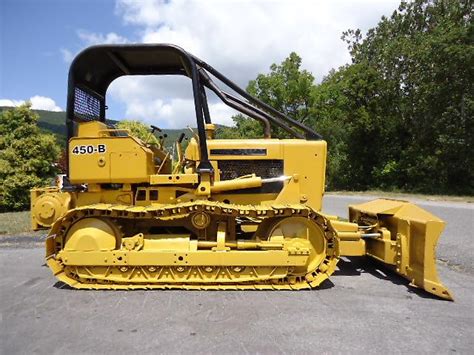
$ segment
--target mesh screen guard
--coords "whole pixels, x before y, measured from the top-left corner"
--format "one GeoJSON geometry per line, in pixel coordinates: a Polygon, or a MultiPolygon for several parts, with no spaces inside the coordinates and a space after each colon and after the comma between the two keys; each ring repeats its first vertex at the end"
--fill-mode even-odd
{"type": "Polygon", "coordinates": [[[221,171],[220,176],[221,180],[228,180],[238,178],[238,177],[255,173],[255,174],[263,179],[268,178],[278,177],[283,175],[283,160],[266,160],[263,159],[259,160],[219,160],[218,163],[219,170],[221,171]]]}
{"type": "Polygon", "coordinates": [[[89,121],[102,120],[105,118],[100,116],[103,109],[104,102],[95,96],[78,87],[75,87],[74,94],[74,120],[80,122],[89,121]]]}

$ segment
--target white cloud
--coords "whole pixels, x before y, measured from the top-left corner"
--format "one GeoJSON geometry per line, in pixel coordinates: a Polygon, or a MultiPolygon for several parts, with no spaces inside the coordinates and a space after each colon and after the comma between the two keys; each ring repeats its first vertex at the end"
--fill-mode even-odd
{"type": "MultiPolygon", "coordinates": [[[[108,99],[121,103],[125,103],[126,107],[125,118],[144,121],[149,124],[153,124],[169,128],[180,128],[188,126],[195,127],[196,123],[194,104],[192,92],[191,82],[188,77],[178,76],[125,76],[117,79],[110,86],[108,92],[108,99]]],[[[209,93],[209,110],[214,123],[229,125],[233,124],[231,117],[237,113],[237,112],[218,100],[213,93],[209,93]]]]}
{"type": "Polygon", "coordinates": [[[133,24],[149,26],[156,26],[163,22],[162,16],[160,16],[161,12],[162,12],[160,7],[165,1],[153,0],[143,0],[139,1],[129,0],[116,1],[116,12],[121,15],[123,15],[123,18],[126,23],[133,24]]]}
{"type": "Polygon", "coordinates": [[[154,99],[146,102],[145,106],[141,100],[132,100],[128,102],[126,112],[127,119],[136,119],[163,127],[172,128],[181,128],[189,125],[196,126],[192,124],[194,115],[194,107],[191,100],[187,99],[178,98],[165,101],[161,99],[154,99]]]}
{"type": "Polygon", "coordinates": [[[70,50],[63,48],[61,48],[60,51],[63,57],[63,60],[67,63],[73,62],[72,61],[74,57],[74,55],[70,50]]]}
{"type": "MultiPolygon", "coordinates": [[[[303,59],[303,67],[311,71],[318,81],[332,69],[347,63],[350,59],[346,46],[341,39],[342,32],[350,28],[360,28],[364,31],[376,25],[382,15],[388,15],[398,6],[399,0],[380,1],[376,0],[342,1],[239,1],[196,1],[174,0],[169,1],[153,0],[118,0],[116,10],[126,24],[136,26],[141,29],[141,41],[149,43],[171,43],[179,45],[206,61],[243,87],[259,73],[268,72],[270,64],[281,62],[292,51],[296,51],[303,59]]],[[[122,84],[127,94],[126,99],[133,101],[133,107],[157,107],[155,98],[160,94],[181,96],[179,87],[173,87],[167,92],[155,86],[153,80],[135,90],[127,83],[122,84]]],[[[162,106],[160,113],[164,119],[163,111],[166,107],[166,117],[175,117],[164,122],[175,125],[182,122],[179,113],[183,111],[184,101],[168,100],[168,106],[162,106]]],[[[222,123],[231,123],[229,116],[232,111],[223,104],[214,99],[210,103],[211,114],[222,119],[222,123]]],[[[131,105],[127,104],[128,112],[132,112],[131,105]]],[[[191,116],[191,108],[186,111],[191,116]]]]}
{"type": "Polygon", "coordinates": [[[28,100],[31,104],[31,108],[33,109],[53,111],[62,111],[62,109],[56,104],[54,100],[48,97],[36,95],[27,100],[20,100],[4,99],[0,99],[0,106],[14,107],[19,106],[23,104],[28,100]]]}
{"type": "MultiPolygon", "coordinates": [[[[317,1],[306,0],[298,1],[253,1],[143,0],[116,0],[116,14],[122,17],[124,24],[133,27],[136,38],[126,38],[113,32],[104,34],[78,30],[78,36],[84,44],[141,42],[152,43],[171,43],[179,45],[206,61],[245,89],[249,80],[253,79],[260,73],[268,72],[271,63],[279,63],[294,50],[303,58],[303,68],[311,71],[318,82],[332,69],[348,63],[350,59],[345,43],[340,39],[342,32],[350,28],[359,28],[364,32],[377,24],[382,15],[390,15],[399,4],[399,0],[317,1]]],[[[190,83],[152,78],[134,77],[117,80],[110,88],[109,97],[125,108],[126,114],[147,121],[153,116],[156,122],[164,127],[178,127],[182,124],[196,125],[190,92],[190,83]]],[[[210,98],[211,113],[228,123],[231,110],[214,98],[210,98]]]]}
{"type": "Polygon", "coordinates": [[[225,104],[221,102],[218,102],[214,103],[210,103],[209,108],[210,114],[213,119],[213,123],[221,124],[224,125],[228,126],[232,126],[234,123],[232,119],[232,116],[238,113],[236,111],[229,107],[225,104]]]}
{"type": "Polygon", "coordinates": [[[166,128],[179,128],[187,126],[185,125],[195,126],[195,118],[191,83],[188,78],[180,76],[124,76],[115,80],[108,89],[108,95],[107,100],[110,106],[115,103],[124,104],[125,108],[125,115],[123,118],[145,121],[144,122],[166,128]]]}
{"type": "Polygon", "coordinates": [[[114,32],[110,32],[105,34],[92,32],[82,29],[75,31],[82,44],[74,50],[63,48],[59,50],[63,58],[64,62],[70,64],[76,55],[83,49],[87,47],[92,45],[103,44],[120,44],[129,43],[130,40],[114,32]]]}
{"type": "Polygon", "coordinates": [[[108,33],[104,35],[104,34],[100,33],[96,33],[81,29],[77,31],[77,35],[83,42],[87,46],[98,44],[120,44],[127,43],[130,41],[124,37],[113,32],[108,33]]]}
{"type": "MultiPolygon", "coordinates": [[[[149,101],[144,106],[142,100],[133,100],[128,103],[126,111],[126,119],[139,120],[149,124],[153,124],[168,128],[182,128],[187,126],[196,127],[195,112],[193,99],[189,99],[175,98],[177,99],[166,100],[156,99],[149,101]]],[[[213,122],[218,124],[229,125],[233,124],[231,117],[236,113],[222,103],[213,103],[209,105],[210,114],[213,118],[213,122]]]]}
{"type": "Polygon", "coordinates": [[[349,57],[346,46],[340,39],[342,32],[350,28],[359,28],[366,30],[376,24],[382,15],[390,14],[398,5],[399,0],[319,1],[211,1],[196,1],[174,0],[169,1],[151,0],[117,0],[117,12],[122,15],[124,22],[142,28],[141,40],[145,42],[167,42],[179,45],[232,76],[243,86],[258,73],[268,70],[270,64],[281,61],[293,50],[303,57],[303,65],[313,73],[319,81],[330,69],[348,63],[349,57]]]}
{"type": "Polygon", "coordinates": [[[25,101],[23,100],[2,99],[0,99],[0,100],[0,106],[3,107],[14,107],[22,105],[25,101]]]}
{"type": "Polygon", "coordinates": [[[58,106],[56,104],[54,100],[48,97],[40,96],[36,95],[36,96],[31,97],[29,101],[31,102],[32,106],[33,109],[37,109],[53,111],[62,111],[62,109],[58,106]]]}

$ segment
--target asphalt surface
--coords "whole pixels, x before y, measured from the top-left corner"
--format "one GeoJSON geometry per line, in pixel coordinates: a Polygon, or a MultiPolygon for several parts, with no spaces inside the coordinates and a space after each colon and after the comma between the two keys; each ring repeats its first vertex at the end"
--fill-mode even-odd
{"type": "MultiPolygon", "coordinates": [[[[362,258],[341,261],[337,272],[317,290],[296,292],[288,291],[83,291],[71,290],[55,280],[43,260],[43,249],[36,243],[12,237],[0,245],[0,354],[54,353],[80,354],[103,353],[255,353],[269,354],[282,353],[453,353],[471,354],[474,348],[474,274],[472,265],[473,245],[473,206],[464,203],[422,202],[423,207],[447,220],[448,226],[439,244],[438,257],[444,261],[439,263],[438,271],[442,280],[455,296],[455,302],[439,300],[408,286],[404,279],[362,258]]],[[[347,204],[361,202],[361,197],[326,196],[324,212],[345,216],[347,204]]]]}

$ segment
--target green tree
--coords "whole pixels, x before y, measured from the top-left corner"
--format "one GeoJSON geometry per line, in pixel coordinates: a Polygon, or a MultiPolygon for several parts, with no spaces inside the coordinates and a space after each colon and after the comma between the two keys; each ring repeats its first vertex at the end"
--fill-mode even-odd
{"type": "Polygon", "coordinates": [[[147,143],[152,144],[159,144],[158,140],[155,135],[151,133],[150,127],[139,121],[133,120],[124,120],[119,122],[116,126],[120,129],[125,129],[129,130],[131,135],[138,138],[147,143]]]}
{"type": "Polygon", "coordinates": [[[250,81],[247,90],[248,93],[258,98],[281,112],[305,124],[309,117],[310,109],[313,103],[310,93],[314,82],[314,76],[309,72],[301,68],[302,60],[300,56],[293,51],[280,65],[274,64],[270,66],[270,73],[266,74],[259,74],[255,80],[250,81]]]}
{"type": "MultiPolygon", "coordinates": [[[[302,60],[300,56],[293,51],[281,64],[271,64],[269,74],[259,74],[255,80],[251,80],[247,86],[246,91],[253,96],[258,98],[281,112],[303,123],[308,123],[310,116],[310,109],[313,104],[313,100],[311,94],[311,90],[313,86],[314,78],[310,72],[301,68],[302,60]]],[[[263,130],[260,122],[242,115],[235,115],[233,119],[235,123],[235,127],[219,129],[218,138],[258,138],[263,136],[263,130]]],[[[276,127],[272,127],[272,137],[288,137],[287,133],[276,127]]]]}
{"type": "MultiPolygon", "coordinates": [[[[437,193],[474,194],[474,93],[474,22],[472,18],[472,0],[415,0],[410,2],[403,1],[390,17],[382,17],[379,23],[364,36],[360,30],[350,30],[342,34],[352,56],[352,63],[330,72],[319,85],[314,85],[311,73],[301,69],[301,58],[294,52],[280,64],[272,64],[270,73],[258,75],[247,87],[247,91],[279,110],[320,132],[328,142],[328,183],[330,188],[345,189],[363,189],[376,188],[437,193]]],[[[254,137],[262,133],[259,123],[242,116],[235,116],[236,127],[223,130],[224,136],[232,138],[254,137]]],[[[275,129],[273,137],[286,137],[286,133],[275,129]]]]}
{"type": "Polygon", "coordinates": [[[374,173],[378,168],[382,169],[386,162],[391,160],[401,150],[399,138],[393,139],[399,135],[394,124],[398,117],[387,109],[391,99],[386,96],[384,90],[385,82],[376,70],[362,63],[358,63],[342,67],[326,76],[322,83],[313,89],[314,106],[312,111],[315,122],[319,130],[328,142],[329,151],[328,158],[328,184],[331,189],[356,189],[361,190],[373,187],[382,187],[382,182],[386,177],[377,180],[378,175],[374,173]]]}
{"type": "Polygon", "coordinates": [[[394,188],[424,192],[473,193],[473,131],[474,127],[473,66],[474,59],[472,5],[470,1],[456,0],[416,0],[412,2],[402,2],[390,18],[383,17],[380,22],[363,37],[360,30],[349,30],[342,37],[348,44],[353,64],[342,68],[328,76],[315,91],[315,116],[332,117],[337,123],[329,129],[336,129],[342,123],[346,128],[343,139],[345,143],[341,152],[344,162],[333,173],[343,177],[347,168],[352,178],[337,182],[342,187],[366,188],[371,187],[394,188]],[[322,107],[332,100],[330,109],[322,107]]]}
{"type": "Polygon", "coordinates": [[[5,110],[0,113],[0,212],[26,210],[29,204],[29,189],[46,185],[56,172],[55,163],[59,155],[60,150],[55,138],[52,134],[42,134],[37,125],[38,115],[30,110],[30,105],[26,104],[16,108],[5,110]]]}
{"type": "Polygon", "coordinates": [[[241,114],[238,114],[232,117],[235,126],[230,127],[224,126],[218,126],[216,130],[216,137],[220,139],[246,139],[259,138],[263,137],[263,130],[261,124],[257,121],[253,119],[247,117],[241,114]]]}

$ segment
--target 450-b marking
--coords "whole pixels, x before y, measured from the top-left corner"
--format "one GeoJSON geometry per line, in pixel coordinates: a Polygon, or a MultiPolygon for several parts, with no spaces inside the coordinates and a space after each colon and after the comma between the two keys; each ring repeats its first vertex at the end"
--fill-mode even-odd
{"type": "Polygon", "coordinates": [[[97,146],[91,145],[80,145],[76,146],[72,149],[72,153],[77,155],[88,154],[101,153],[105,153],[106,151],[106,145],[104,144],[98,144],[97,146]]]}

